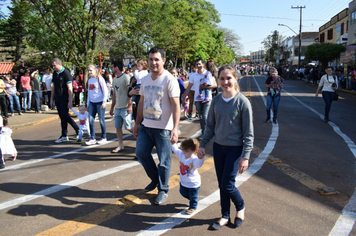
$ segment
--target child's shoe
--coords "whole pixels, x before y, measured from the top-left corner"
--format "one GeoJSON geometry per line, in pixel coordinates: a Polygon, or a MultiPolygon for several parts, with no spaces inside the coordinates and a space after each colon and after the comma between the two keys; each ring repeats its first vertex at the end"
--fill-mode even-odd
{"type": "Polygon", "coordinates": [[[97,144],[96,143],[96,140],[94,139],[89,139],[86,143],[85,141],[86,145],[90,146],[93,145],[97,144]]]}
{"type": "Polygon", "coordinates": [[[82,140],[81,139],[77,139],[75,143],[77,144],[81,144],[82,142],[82,140]]]}
{"type": "Polygon", "coordinates": [[[12,159],[12,161],[15,161],[17,157],[17,153],[16,155],[15,153],[12,159]]]}
{"type": "Polygon", "coordinates": [[[209,98],[206,97],[206,99],[205,97],[203,101],[202,99],[202,104],[205,104],[209,102],[210,101],[209,98]]]}
{"type": "Polygon", "coordinates": [[[199,94],[196,98],[196,101],[202,101],[204,98],[203,94],[199,94]]]}
{"type": "Polygon", "coordinates": [[[185,212],[185,214],[189,215],[193,214],[196,210],[194,209],[188,208],[185,212]]]}

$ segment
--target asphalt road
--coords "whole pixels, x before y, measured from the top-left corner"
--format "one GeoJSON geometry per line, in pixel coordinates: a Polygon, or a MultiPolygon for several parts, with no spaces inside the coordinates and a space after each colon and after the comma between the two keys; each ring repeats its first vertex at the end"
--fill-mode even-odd
{"type": "MultiPolygon", "coordinates": [[[[246,220],[240,228],[224,227],[218,231],[208,230],[210,224],[214,223],[220,216],[219,195],[212,157],[211,145],[208,146],[204,165],[201,169],[202,183],[197,214],[189,217],[181,213],[186,208],[188,203],[179,193],[179,164],[176,156],[172,156],[172,165],[169,196],[165,205],[154,206],[155,192],[146,194],[141,190],[150,182],[140,165],[135,158],[135,139],[125,131],[125,150],[117,154],[109,153],[117,144],[114,140],[104,145],[87,147],[83,145],[74,144],[75,138],[74,131],[70,129],[70,143],[56,145],[53,141],[59,137],[60,127],[58,120],[16,130],[12,137],[19,152],[18,159],[12,163],[11,158],[6,158],[6,169],[0,170],[0,212],[1,226],[0,235],[193,235],[356,235],[356,230],[354,224],[356,216],[355,175],[356,135],[355,116],[356,95],[340,92],[340,99],[332,104],[329,124],[322,121],[325,102],[320,98],[314,98],[316,87],[303,81],[286,80],[279,107],[278,124],[264,123],[266,116],[264,101],[266,93],[264,86],[265,76],[246,76],[240,80],[241,91],[251,100],[254,113],[255,141],[249,169],[245,174],[237,176],[237,185],[245,200],[246,210],[246,220]],[[323,195],[318,191],[324,188],[329,193],[338,192],[334,195],[323,195]]],[[[187,137],[196,136],[200,131],[199,121],[187,121],[182,116],[180,141],[187,137]]],[[[113,119],[107,114],[108,141],[116,138],[113,119]]],[[[96,123],[97,136],[100,135],[100,125],[96,123]]],[[[232,218],[236,212],[232,208],[232,218]]]]}

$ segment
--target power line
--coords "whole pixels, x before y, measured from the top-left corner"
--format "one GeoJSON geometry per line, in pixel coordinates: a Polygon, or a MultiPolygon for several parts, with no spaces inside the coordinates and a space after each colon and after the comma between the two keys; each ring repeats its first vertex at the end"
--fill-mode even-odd
{"type": "MultiPolygon", "coordinates": [[[[262,16],[247,15],[231,14],[219,13],[222,15],[228,15],[241,17],[245,17],[260,18],[278,19],[280,19],[294,21],[299,21],[299,20],[287,18],[282,17],[278,17],[262,16]]],[[[303,21],[328,21],[328,20],[312,19],[306,19],[303,21]]]]}

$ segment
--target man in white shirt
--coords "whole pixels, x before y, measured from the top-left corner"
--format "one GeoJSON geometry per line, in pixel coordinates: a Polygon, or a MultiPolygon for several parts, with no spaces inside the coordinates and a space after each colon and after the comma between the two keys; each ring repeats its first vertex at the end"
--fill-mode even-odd
{"type": "MultiPolygon", "coordinates": [[[[182,96],[184,98],[186,97],[191,89],[192,88],[194,88],[195,93],[194,98],[195,105],[199,115],[201,128],[202,130],[202,134],[204,134],[208,113],[210,106],[211,102],[206,103],[202,103],[202,101],[197,101],[196,99],[199,93],[199,89],[213,89],[217,87],[217,85],[214,78],[210,72],[205,69],[205,64],[202,59],[198,59],[197,61],[196,59],[196,66],[197,72],[189,76],[189,84],[184,93],[182,96]],[[201,84],[206,77],[207,79],[208,77],[210,86],[201,84]]],[[[209,100],[212,100],[211,93],[210,94],[209,100]]],[[[185,104],[185,100],[183,100],[183,108],[185,104]]]]}
{"type": "Polygon", "coordinates": [[[49,108],[51,109],[50,99],[51,97],[51,91],[52,75],[51,70],[48,68],[46,68],[45,72],[47,72],[43,75],[42,82],[42,87],[44,88],[45,98],[45,99],[47,103],[49,108]]]}
{"type": "Polygon", "coordinates": [[[142,78],[140,90],[140,101],[138,105],[136,121],[133,131],[133,135],[137,138],[136,151],[136,155],[146,172],[147,176],[151,179],[151,183],[145,187],[145,192],[153,191],[158,186],[158,196],[156,197],[155,204],[159,205],[165,202],[168,196],[169,187],[168,183],[170,175],[171,163],[171,144],[177,143],[178,137],[178,129],[180,117],[180,91],[178,81],[174,76],[164,69],[164,64],[166,60],[164,50],[160,48],[155,47],[150,49],[148,57],[150,73],[142,78]],[[155,145],[159,161],[157,167],[151,153],[155,145]]]}

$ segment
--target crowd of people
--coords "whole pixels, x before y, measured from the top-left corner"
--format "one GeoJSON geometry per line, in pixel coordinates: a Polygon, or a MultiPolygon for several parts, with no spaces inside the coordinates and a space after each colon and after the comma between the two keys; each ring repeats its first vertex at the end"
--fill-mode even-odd
{"type": "MultiPolygon", "coordinates": [[[[73,128],[77,136],[76,143],[81,144],[83,140],[83,131],[89,135],[85,145],[106,144],[106,134],[105,113],[108,101],[113,100],[109,113],[114,119],[118,145],[111,153],[118,153],[125,149],[123,141],[123,127],[137,139],[135,154],[151,182],[143,189],[148,192],[158,188],[158,194],[155,200],[156,206],[166,202],[169,190],[168,181],[170,176],[172,151],[178,156],[180,165],[180,194],[189,201],[189,207],[185,210],[185,214],[193,214],[197,208],[201,179],[198,170],[204,163],[206,145],[213,139],[213,156],[220,195],[221,218],[211,226],[211,230],[217,230],[228,224],[233,224],[237,227],[241,226],[245,218],[245,206],[243,198],[235,185],[235,180],[238,173],[242,173],[248,169],[250,154],[253,148],[254,134],[252,108],[250,102],[239,90],[239,75],[269,72],[265,85],[267,89],[266,122],[277,124],[278,106],[284,81],[281,71],[269,65],[261,65],[257,67],[224,65],[218,69],[211,58],[206,62],[198,58],[191,66],[189,72],[175,68],[165,69],[166,54],[162,48],[154,47],[149,51],[148,60],[140,59],[131,63],[126,69],[122,61],[114,61],[103,70],[94,65],[88,65],[88,83],[84,85],[82,72],[74,76],[63,65],[59,57],[52,60],[53,74],[49,67],[41,78],[37,69],[31,73],[22,63],[19,69],[19,74],[4,77],[4,83],[0,83],[0,93],[4,92],[9,100],[1,99],[1,108],[4,121],[0,126],[1,138],[0,148],[1,162],[0,168],[5,168],[3,154],[12,155],[14,161],[18,155],[11,139],[11,130],[8,125],[6,109],[9,104],[11,116],[16,108],[19,115],[31,108],[31,95],[34,95],[34,111],[41,114],[40,105],[46,103],[50,109],[56,108],[61,121],[61,136],[54,142],[58,143],[69,142],[68,133],[68,124],[73,128]],[[178,145],[179,127],[182,106],[188,119],[193,119],[193,108],[194,104],[202,133],[201,141],[189,138],[178,145]],[[96,140],[94,119],[98,115],[101,132],[100,140],[96,140]],[[69,108],[79,117],[79,125],[69,116],[69,108]],[[235,206],[236,212],[232,223],[230,216],[231,201],[235,206]],[[155,163],[152,152],[155,146],[159,162],[155,163]],[[86,102],[81,99],[83,90],[87,91],[86,102]],[[19,92],[23,99],[19,99],[19,92]],[[17,86],[19,81],[22,86],[17,86]]],[[[329,121],[330,107],[340,80],[332,74],[332,68],[327,68],[327,75],[321,77],[315,97],[321,89],[325,103],[325,121],[329,121]]]]}

